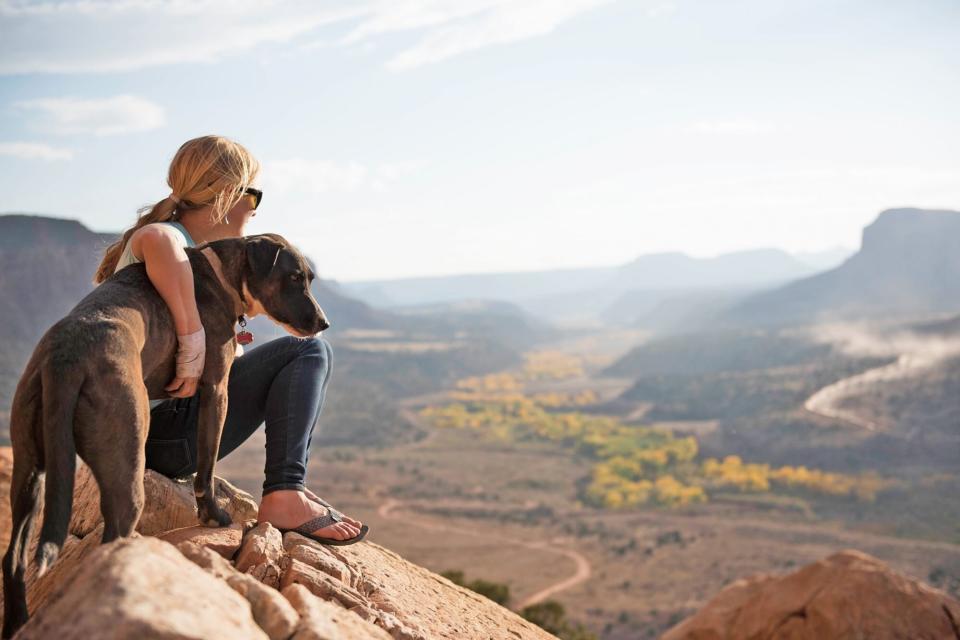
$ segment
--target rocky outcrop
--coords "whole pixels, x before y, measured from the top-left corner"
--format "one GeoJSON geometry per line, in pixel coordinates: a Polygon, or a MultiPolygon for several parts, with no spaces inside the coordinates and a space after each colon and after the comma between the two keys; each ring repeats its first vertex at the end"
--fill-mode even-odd
{"type": "Polygon", "coordinates": [[[762,640],[769,639],[820,640],[830,638],[868,638],[872,640],[917,639],[960,639],[960,603],[946,594],[893,571],[879,560],[861,552],[846,550],[784,576],[757,576],[736,581],[724,589],[698,612],[666,633],[661,640],[762,640]]]}
{"type": "MultiPolygon", "coordinates": [[[[70,533],[61,556],[48,573],[38,579],[33,570],[28,572],[28,602],[32,617],[15,638],[163,638],[176,639],[211,638],[290,640],[404,640],[492,638],[541,639],[554,637],[493,602],[409,562],[368,540],[349,546],[326,546],[294,533],[283,534],[267,523],[256,523],[257,503],[248,495],[218,478],[218,501],[231,515],[235,524],[220,528],[198,527],[191,483],[175,482],[148,470],[145,480],[146,506],[135,536],[100,546],[99,493],[87,466],[78,464],[70,533]]],[[[0,449],[0,493],[9,491],[10,449],[0,449]]],[[[0,509],[0,536],[9,535],[8,499],[0,509]]]]}
{"type": "Polygon", "coordinates": [[[885,210],[863,232],[861,249],[841,265],[828,271],[795,281],[778,288],[752,295],[722,314],[716,321],[738,325],[804,324],[808,322],[864,318],[888,318],[892,315],[914,316],[935,312],[955,312],[960,286],[960,212],[948,210],[927,210],[906,208],[885,210]]]}
{"type": "Polygon", "coordinates": [[[117,638],[166,638],[206,640],[241,638],[267,640],[268,636],[255,622],[246,600],[225,582],[217,579],[192,563],[170,544],[149,537],[123,539],[96,548],[69,580],[57,590],[15,637],[19,640],[39,640],[51,638],[84,640],[108,635],[117,638]]]}

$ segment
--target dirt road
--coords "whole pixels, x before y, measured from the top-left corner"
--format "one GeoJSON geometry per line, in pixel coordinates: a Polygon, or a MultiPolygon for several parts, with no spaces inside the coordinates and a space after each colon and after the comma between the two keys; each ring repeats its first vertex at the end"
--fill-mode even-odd
{"type": "MultiPolygon", "coordinates": [[[[514,545],[555,554],[572,559],[575,568],[571,575],[528,596],[516,605],[517,610],[543,601],[560,592],[571,588],[587,580],[591,575],[591,565],[585,556],[573,549],[561,545],[557,539],[551,540],[529,541],[490,533],[488,530],[481,531],[463,528],[431,520],[415,515],[407,508],[403,521],[405,525],[410,525],[427,530],[471,536],[480,537],[487,541],[495,540],[503,544],[514,545]]],[[[379,506],[377,512],[380,517],[390,520],[396,517],[396,512],[408,506],[396,499],[389,498],[379,506]]]]}

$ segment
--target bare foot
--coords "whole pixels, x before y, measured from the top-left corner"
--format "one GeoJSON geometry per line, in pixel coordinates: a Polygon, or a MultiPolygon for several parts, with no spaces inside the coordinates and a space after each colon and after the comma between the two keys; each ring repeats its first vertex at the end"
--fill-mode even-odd
{"type": "MultiPolygon", "coordinates": [[[[305,488],[304,492],[309,499],[319,504],[323,505],[322,499],[314,493],[309,489],[305,488]]],[[[343,517],[344,521],[358,528],[358,530],[362,526],[362,522],[354,519],[344,514],[343,517]]]]}
{"type": "MultiPolygon", "coordinates": [[[[293,529],[313,519],[327,514],[328,509],[307,496],[303,491],[293,490],[278,490],[269,493],[262,498],[258,514],[258,521],[270,523],[280,529],[293,529]]],[[[341,540],[356,537],[360,532],[359,526],[352,524],[344,515],[344,520],[310,532],[313,536],[326,537],[341,540]]]]}

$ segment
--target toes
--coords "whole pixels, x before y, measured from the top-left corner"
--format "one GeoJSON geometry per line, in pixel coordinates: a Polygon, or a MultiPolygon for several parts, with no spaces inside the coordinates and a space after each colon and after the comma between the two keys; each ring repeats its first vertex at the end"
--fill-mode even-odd
{"type": "Polygon", "coordinates": [[[343,540],[351,538],[358,534],[358,530],[343,522],[334,525],[334,529],[336,533],[335,537],[338,539],[343,540]]]}
{"type": "Polygon", "coordinates": [[[350,539],[359,535],[359,528],[354,527],[345,522],[339,522],[314,532],[314,535],[342,540],[350,539]]]}

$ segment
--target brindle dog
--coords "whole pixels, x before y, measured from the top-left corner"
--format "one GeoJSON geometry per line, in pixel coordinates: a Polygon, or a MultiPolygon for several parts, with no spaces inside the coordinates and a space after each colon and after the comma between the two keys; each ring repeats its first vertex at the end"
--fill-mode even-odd
{"type": "MultiPolygon", "coordinates": [[[[11,437],[15,459],[11,486],[12,522],[11,540],[3,562],[4,611],[3,638],[9,638],[27,619],[25,580],[30,544],[41,488],[45,487],[43,519],[36,556],[39,576],[55,561],[66,539],[71,514],[76,453],[88,464],[99,486],[104,524],[102,543],[133,533],[144,503],[145,442],[149,423],[149,398],[167,397],[164,387],[174,376],[177,342],[172,316],[147,276],[143,263],[126,267],[101,284],[41,338],[17,386],[11,410],[11,437]]],[[[331,326],[309,290],[314,275],[302,254],[279,235],[267,234],[243,238],[219,240],[186,251],[193,271],[196,299],[206,338],[205,366],[198,385],[199,401],[197,471],[194,486],[200,522],[214,526],[230,524],[230,516],[216,504],[214,490],[214,469],[227,407],[228,374],[236,352],[235,323],[241,314],[265,313],[299,338],[313,335],[331,326]]]]}

